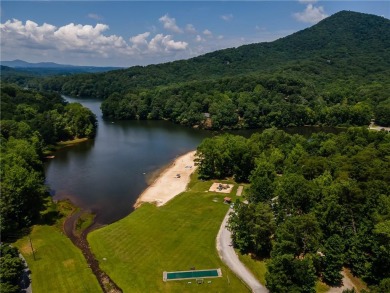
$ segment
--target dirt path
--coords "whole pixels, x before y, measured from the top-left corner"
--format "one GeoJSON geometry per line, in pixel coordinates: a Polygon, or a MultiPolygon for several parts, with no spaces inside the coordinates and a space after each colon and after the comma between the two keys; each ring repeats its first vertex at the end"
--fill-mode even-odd
{"type": "Polygon", "coordinates": [[[351,279],[349,279],[343,269],[342,273],[343,277],[342,281],[343,285],[340,287],[332,287],[329,291],[328,289],[327,293],[341,293],[344,291],[342,290],[350,289],[354,288],[356,291],[356,288],[353,283],[351,279]]]}
{"type": "Polygon", "coordinates": [[[253,275],[244,265],[239,259],[232,245],[231,233],[226,227],[229,216],[229,213],[233,211],[232,209],[229,209],[222,223],[219,231],[217,237],[217,248],[219,255],[222,260],[253,292],[258,293],[267,293],[269,292],[253,275]]]}
{"type": "Polygon", "coordinates": [[[81,236],[76,236],[74,232],[77,221],[82,213],[81,211],[74,213],[65,220],[63,228],[65,233],[70,239],[76,247],[77,247],[81,250],[89,266],[96,277],[104,293],[121,293],[122,291],[110,278],[105,272],[100,269],[99,263],[96,259],[91,251],[88,243],[87,238],[88,233],[97,228],[98,228],[98,224],[94,223],[84,231],[82,232],[81,236]]]}
{"type": "Polygon", "coordinates": [[[370,122],[369,129],[379,131],[384,130],[389,132],[390,131],[390,127],[387,127],[376,125],[372,122],[371,124],[370,122]]]}

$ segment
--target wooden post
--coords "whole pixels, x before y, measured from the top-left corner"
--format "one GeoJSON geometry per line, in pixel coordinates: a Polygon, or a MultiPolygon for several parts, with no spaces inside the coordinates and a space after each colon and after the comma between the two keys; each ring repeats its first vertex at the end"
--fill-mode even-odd
{"type": "Polygon", "coordinates": [[[35,253],[33,247],[32,242],[29,234],[28,236],[29,240],[31,249],[33,254],[34,261],[36,261],[35,253]]]}

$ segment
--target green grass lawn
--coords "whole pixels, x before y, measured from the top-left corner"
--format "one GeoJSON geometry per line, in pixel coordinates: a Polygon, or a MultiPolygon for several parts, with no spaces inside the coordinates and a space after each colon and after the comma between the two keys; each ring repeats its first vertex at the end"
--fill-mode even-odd
{"type": "Polygon", "coordinates": [[[325,293],[329,291],[330,289],[330,287],[324,283],[319,280],[317,280],[315,288],[316,292],[317,293],[325,293]]]}
{"type": "Polygon", "coordinates": [[[102,292],[98,283],[90,268],[88,268],[87,264],[80,250],[74,246],[72,242],[55,226],[43,225],[34,226],[30,235],[35,253],[36,260],[34,260],[28,237],[25,237],[19,240],[14,244],[21,252],[25,258],[32,273],[32,289],[34,293],[39,293],[54,292],[59,293],[80,292],[84,293],[91,292],[91,293],[102,292]]]}
{"type": "Polygon", "coordinates": [[[262,285],[265,285],[265,275],[267,270],[266,267],[266,261],[253,259],[250,255],[247,254],[243,255],[241,253],[237,252],[238,255],[240,260],[252,273],[256,278],[258,280],[259,280],[262,285]]]}
{"type": "MultiPolygon", "coordinates": [[[[223,203],[224,194],[206,192],[212,183],[192,180],[188,191],[176,197],[165,205],[159,208],[150,204],[144,204],[124,219],[91,233],[88,238],[91,247],[100,263],[102,269],[126,292],[250,292],[244,284],[224,266],[218,255],[216,248],[216,237],[221,223],[228,209],[228,205],[223,203]],[[222,268],[223,278],[205,279],[204,283],[200,285],[196,284],[195,280],[162,282],[163,271],[173,271],[188,270],[192,267],[203,269],[222,268]]],[[[229,196],[234,199],[237,185],[229,196]]]]}
{"type": "Polygon", "coordinates": [[[29,240],[27,236],[20,239],[13,244],[18,248],[25,258],[31,271],[33,293],[60,292],[68,293],[69,292],[102,292],[98,283],[81,252],[62,232],[62,227],[65,217],[78,209],[67,201],[61,201],[55,204],[50,200],[48,200],[46,209],[42,214],[42,224],[33,226],[29,235],[31,239],[35,253],[36,260],[34,260],[29,240]]]}

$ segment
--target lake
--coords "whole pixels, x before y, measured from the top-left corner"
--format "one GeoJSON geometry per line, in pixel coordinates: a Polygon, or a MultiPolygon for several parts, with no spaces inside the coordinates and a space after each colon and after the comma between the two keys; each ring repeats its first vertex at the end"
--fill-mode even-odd
{"type": "MultiPolygon", "coordinates": [[[[45,166],[46,182],[49,186],[54,199],[59,200],[68,198],[77,206],[95,213],[97,222],[101,224],[109,224],[124,217],[133,211],[133,206],[139,196],[159,169],[167,165],[178,156],[195,149],[204,138],[212,136],[214,132],[183,127],[166,121],[118,121],[114,122],[103,120],[100,108],[101,100],[95,99],[77,99],[66,97],[68,102],[79,102],[94,112],[98,119],[98,131],[95,139],[61,149],[55,153],[55,158],[46,162],[45,166]]],[[[288,129],[290,133],[315,132],[322,128],[305,128],[288,129]]],[[[239,133],[247,136],[255,131],[240,131],[239,133]]]]}

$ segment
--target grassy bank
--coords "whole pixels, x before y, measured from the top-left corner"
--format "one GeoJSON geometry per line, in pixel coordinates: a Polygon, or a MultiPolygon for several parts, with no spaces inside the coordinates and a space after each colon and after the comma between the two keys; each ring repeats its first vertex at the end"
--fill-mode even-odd
{"type": "MultiPolygon", "coordinates": [[[[103,270],[126,292],[245,292],[249,291],[242,282],[231,273],[222,263],[216,250],[216,237],[221,223],[228,209],[227,205],[223,203],[224,194],[207,192],[212,182],[203,182],[192,179],[187,192],[181,194],[163,206],[158,208],[150,204],[144,204],[130,215],[122,220],[91,233],[88,238],[91,247],[100,263],[103,270]],[[199,269],[222,268],[223,278],[205,279],[205,284],[197,285],[194,279],[190,285],[187,281],[180,281],[162,282],[163,271],[171,271],[188,270],[192,267],[199,269]]],[[[236,192],[236,186],[230,196],[236,192]]]]}
{"type": "Polygon", "coordinates": [[[88,141],[88,138],[76,138],[76,139],[65,141],[61,141],[53,145],[48,146],[46,150],[44,151],[44,155],[49,156],[47,155],[52,155],[54,152],[66,147],[70,147],[78,144],[81,143],[88,141]]]}
{"type": "Polygon", "coordinates": [[[57,217],[58,213],[64,216],[72,212],[74,209],[68,202],[60,202],[58,206],[48,208],[46,219],[47,223],[33,226],[31,233],[29,234],[35,253],[35,261],[31,248],[29,239],[27,236],[19,240],[14,244],[21,252],[25,258],[31,271],[32,285],[32,290],[37,293],[46,292],[62,292],[66,293],[71,292],[101,292],[100,286],[80,251],[61,231],[63,217],[57,217]]]}
{"type": "Polygon", "coordinates": [[[238,251],[237,252],[237,256],[238,255],[240,260],[252,273],[260,283],[264,285],[266,283],[265,280],[265,275],[267,271],[266,265],[266,261],[253,259],[250,255],[247,254],[243,255],[238,251]]]}

